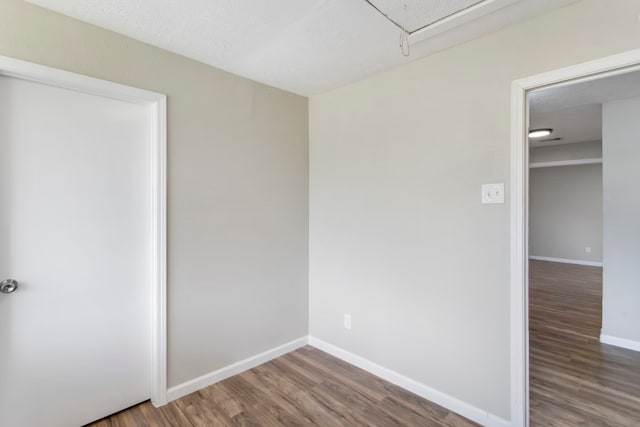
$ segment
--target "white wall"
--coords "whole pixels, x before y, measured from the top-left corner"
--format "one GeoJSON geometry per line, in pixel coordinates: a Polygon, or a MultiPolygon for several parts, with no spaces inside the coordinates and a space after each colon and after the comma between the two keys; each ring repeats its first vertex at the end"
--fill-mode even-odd
{"type": "Polygon", "coordinates": [[[576,63],[640,47],[639,2],[635,0],[585,0],[343,88],[310,98],[310,334],[497,416],[510,419],[509,231],[510,85],[513,80],[576,63]],[[506,182],[507,205],[480,205],[481,183],[506,182]],[[353,315],[353,328],[347,331],[342,325],[343,312],[353,315]]]}
{"type": "Polygon", "coordinates": [[[635,341],[640,349],[640,192],[638,188],[640,181],[640,98],[609,102],[603,105],[603,144],[604,222],[603,316],[602,334],[618,338],[635,341]]]}
{"type": "Polygon", "coordinates": [[[530,195],[529,242],[531,256],[546,257],[580,261],[602,262],[602,164],[530,169],[530,195]],[[591,252],[587,253],[585,247],[590,247],[591,252]]]}
{"type": "MultiPolygon", "coordinates": [[[[535,168],[530,169],[529,222],[529,252],[531,256],[545,257],[579,261],[602,262],[602,164],[535,168]],[[590,247],[591,253],[586,253],[586,247],[590,247]]],[[[602,157],[602,146],[600,141],[584,143],[566,144],[532,149],[530,155],[530,163],[602,157]]]]}
{"type": "Polygon", "coordinates": [[[168,303],[169,385],[173,386],[307,334],[308,256],[308,99],[259,84],[114,33],[77,21],[18,0],[0,0],[0,54],[167,94],[168,98],[168,303]]]}

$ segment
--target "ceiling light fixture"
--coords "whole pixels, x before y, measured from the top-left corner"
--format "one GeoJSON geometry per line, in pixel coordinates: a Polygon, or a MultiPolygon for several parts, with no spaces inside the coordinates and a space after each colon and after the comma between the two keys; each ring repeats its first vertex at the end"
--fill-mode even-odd
{"type": "Polygon", "coordinates": [[[554,129],[547,128],[543,129],[536,129],[530,130],[528,134],[529,138],[540,138],[548,136],[552,134],[553,130],[554,129]]]}

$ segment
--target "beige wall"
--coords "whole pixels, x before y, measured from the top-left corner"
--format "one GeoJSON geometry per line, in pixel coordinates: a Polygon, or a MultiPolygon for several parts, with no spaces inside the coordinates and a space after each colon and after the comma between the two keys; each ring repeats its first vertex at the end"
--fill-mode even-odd
{"type": "Polygon", "coordinates": [[[639,0],[584,0],[424,59],[331,92],[310,99],[310,333],[315,336],[500,417],[510,419],[509,297],[510,85],[513,80],[576,63],[640,47],[639,0]],[[506,182],[507,205],[480,205],[481,183],[506,182]],[[351,313],[354,327],[349,331],[342,327],[342,313],[351,313]]]}
{"type": "Polygon", "coordinates": [[[604,220],[603,314],[602,334],[631,341],[636,348],[640,348],[640,262],[640,193],[637,188],[640,181],[640,169],[637,165],[640,161],[640,97],[603,103],[603,152],[604,220]]]}
{"type": "Polygon", "coordinates": [[[172,386],[305,335],[307,331],[308,256],[308,126],[307,99],[247,80],[96,27],[76,21],[17,0],[0,0],[0,54],[158,92],[168,94],[168,226],[169,382],[172,386]]]}

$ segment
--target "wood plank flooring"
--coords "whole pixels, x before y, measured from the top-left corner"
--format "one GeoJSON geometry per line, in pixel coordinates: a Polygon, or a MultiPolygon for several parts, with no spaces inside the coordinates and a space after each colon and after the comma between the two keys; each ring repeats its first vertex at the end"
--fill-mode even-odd
{"type": "Polygon", "coordinates": [[[324,427],[367,426],[393,427],[400,426],[441,427],[445,426],[462,427],[478,425],[437,405],[312,347],[308,346],[177,400],[161,408],[154,408],[149,401],[94,423],[92,427],[187,426],[199,427],[204,426],[320,426],[324,427]]]}
{"type": "Polygon", "coordinates": [[[530,390],[531,426],[640,426],[640,353],[599,343],[602,308],[602,268],[537,261],[530,261],[530,390]]]}

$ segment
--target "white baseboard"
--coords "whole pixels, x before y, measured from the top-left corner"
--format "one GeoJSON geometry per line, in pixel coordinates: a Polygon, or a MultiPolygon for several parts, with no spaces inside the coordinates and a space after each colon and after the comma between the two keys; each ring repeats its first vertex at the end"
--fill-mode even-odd
{"type": "Polygon", "coordinates": [[[199,390],[213,384],[253,368],[297,349],[307,345],[308,341],[307,335],[274,348],[201,376],[168,389],[167,392],[167,402],[169,402],[199,390]]]}
{"type": "Polygon", "coordinates": [[[600,342],[606,344],[612,345],[636,351],[640,351],[640,342],[608,335],[604,334],[600,334],[600,342]]]}
{"type": "Polygon", "coordinates": [[[511,425],[510,422],[469,404],[398,373],[338,347],[314,337],[309,336],[309,345],[313,346],[334,356],[420,396],[460,415],[488,427],[507,427],[511,425]]]}
{"type": "Polygon", "coordinates": [[[563,263],[582,265],[599,267],[603,267],[603,263],[601,262],[588,261],[567,259],[559,258],[546,257],[534,256],[532,255],[528,258],[532,260],[545,261],[563,263]]]}

